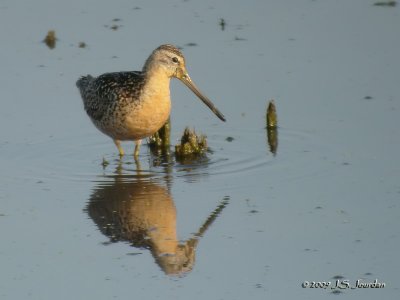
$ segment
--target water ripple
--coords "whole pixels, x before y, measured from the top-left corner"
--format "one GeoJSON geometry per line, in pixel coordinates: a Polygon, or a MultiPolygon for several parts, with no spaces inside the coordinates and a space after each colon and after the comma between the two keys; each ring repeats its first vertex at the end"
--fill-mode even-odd
{"type": "Polygon", "coordinates": [[[80,141],[76,141],[73,135],[68,138],[50,138],[17,144],[2,144],[3,164],[13,166],[5,168],[8,173],[1,176],[37,180],[88,181],[92,182],[114,180],[115,176],[125,175],[124,180],[130,180],[140,178],[161,178],[167,176],[181,177],[185,180],[191,182],[205,176],[243,175],[267,167],[272,167],[278,161],[284,165],[293,163],[297,156],[289,155],[295,153],[301,155],[313,149],[313,134],[299,131],[281,129],[279,133],[280,140],[276,156],[271,153],[267,141],[266,131],[241,132],[233,141],[227,141],[223,135],[214,135],[208,138],[211,150],[206,157],[189,161],[177,161],[173,155],[165,156],[153,156],[146,145],[142,146],[139,166],[130,154],[120,159],[117,152],[109,141],[95,137],[86,137],[80,141]],[[103,160],[102,153],[108,165],[103,168],[102,164],[103,160]]]}

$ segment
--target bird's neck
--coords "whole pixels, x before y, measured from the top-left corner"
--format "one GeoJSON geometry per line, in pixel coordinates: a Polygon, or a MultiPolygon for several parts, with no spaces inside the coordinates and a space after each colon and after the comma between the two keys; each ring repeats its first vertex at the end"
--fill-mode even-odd
{"type": "Polygon", "coordinates": [[[145,88],[147,91],[149,93],[161,96],[162,95],[169,96],[170,77],[166,74],[165,70],[161,67],[152,67],[154,68],[149,68],[144,70],[144,74],[146,83],[146,87],[145,88]]]}

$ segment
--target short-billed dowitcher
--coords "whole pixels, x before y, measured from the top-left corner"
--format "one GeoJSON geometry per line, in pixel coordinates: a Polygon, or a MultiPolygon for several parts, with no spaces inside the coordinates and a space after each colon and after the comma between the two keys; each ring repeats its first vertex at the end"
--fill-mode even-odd
{"type": "Polygon", "coordinates": [[[153,134],[163,126],[169,117],[171,105],[170,96],[170,79],[174,77],[179,79],[195,93],[223,122],[225,118],[207,97],[202,94],[191,79],[186,69],[184,56],[178,48],[172,45],[161,45],[151,53],[144,65],[142,71],[135,71],[106,73],[95,78],[89,75],[80,78],[76,84],[80,91],[83,101],[85,110],[94,124],[99,130],[113,139],[122,157],[125,153],[119,141],[135,141],[135,148],[134,157],[138,156],[141,140],[153,134]]]}

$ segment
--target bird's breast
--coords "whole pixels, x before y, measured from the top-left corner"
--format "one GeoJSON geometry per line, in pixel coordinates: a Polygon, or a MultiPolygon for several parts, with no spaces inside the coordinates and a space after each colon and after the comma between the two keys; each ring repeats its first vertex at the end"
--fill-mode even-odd
{"type": "Polygon", "coordinates": [[[163,126],[169,118],[171,109],[171,102],[170,97],[169,93],[162,93],[146,95],[147,94],[142,95],[141,101],[126,116],[125,125],[126,131],[128,136],[120,139],[133,140],[135,140],[147,137],[153,134],[163,126]]]}

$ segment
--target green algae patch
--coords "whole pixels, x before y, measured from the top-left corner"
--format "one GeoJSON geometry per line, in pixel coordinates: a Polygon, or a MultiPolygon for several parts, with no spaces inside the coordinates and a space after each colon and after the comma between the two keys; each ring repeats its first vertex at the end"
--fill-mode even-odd
{"type": "Polygon", "coordinates": [[[197,135],[195,131],[190,129],[186,127],[183,134],[181,139],[181,143],[175,146],[175,154],[176,158],[192,158],[199,157],[205,155],[208,149],[206,135],[197,135]]]}

